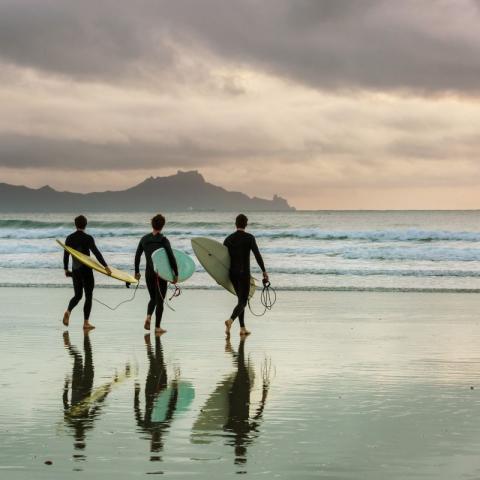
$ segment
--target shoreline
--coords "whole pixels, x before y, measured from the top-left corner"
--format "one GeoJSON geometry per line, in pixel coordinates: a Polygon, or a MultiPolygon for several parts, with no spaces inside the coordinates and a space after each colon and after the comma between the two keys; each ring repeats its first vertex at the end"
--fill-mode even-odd
{"type": "MultiPolygon", "coordinates": [[[[343,292],[374,293],[409,293],[442,294],[480,294],[480,289],[460,289],[432,288],[400,288],[390,287],[311,287],[307,288],[303,287],[274,287],[277,292],[326,292],[339,293],[343,292]]],[[[36,289],[40,288],[53,289],[72,289],[72,285],[62,284],[28,284],[0,283],[0,288],[32,288],[36,289]]],[[[184,286],[180,285],[181,290],[206,291],[221,291],[226,289],[219,286],[184,286]]],[[[116,290],[121,289],[133,292],[136,288],[134,285],[127,289],[124,284],[116,285],[107,285],[97,284],[94,289],[109,290],[116,290]]],[[[138,290],[146,290],[145,284],[138,286],[138,290]]],[[[257,286],[257,291],[261,291],[261,286],[257,286]]]]}

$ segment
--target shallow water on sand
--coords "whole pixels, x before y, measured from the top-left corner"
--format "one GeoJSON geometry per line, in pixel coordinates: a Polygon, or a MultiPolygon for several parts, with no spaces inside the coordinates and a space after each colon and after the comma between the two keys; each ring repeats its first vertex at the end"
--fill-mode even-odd
{"type": "MultiPolygon", "coordinates": [[[[248,314],[248,324],[254,333],[242,344],[235,331],[229,344],[223,337],[222,321],[232,306],[233,297],[218,291],[187,291],[176,301],[176,312],[166,311],[165,325],[169,332],[160,339],[144,338],[142,327],[145,292],[139,291],[138,298],[114,313],[94,304],[93,321],[98,328],[85,338],[80,329],[81,311],[74,311],[68,336],[58,321],[70,293],[68,289],[26,289],[4,288],[0,292],[2,334],[0,338],[0,475],[2,479],[134,478],[150,474],[164,474],[177,477],[223,478],[238,474],[271,478],[441,478],[480,477],[480,419],[480,329],[478,318],[480,296],[463,294],[325,292],[282,292],[274,311],[259,320],[248,314]]],[[[119,290],[100,290],[97,297],[112,304],[119,302],[119,290]]]]}

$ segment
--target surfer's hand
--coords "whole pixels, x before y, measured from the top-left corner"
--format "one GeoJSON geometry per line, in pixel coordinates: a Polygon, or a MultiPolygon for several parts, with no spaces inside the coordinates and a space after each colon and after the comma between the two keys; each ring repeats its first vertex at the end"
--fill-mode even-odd
{"type": "Polygon", "coordinates": [[[265,272],[267,271],[263,272],[263,278],[264,280],[269,281],[269,277],[267,272],[265,272]]]}
{"type": "Polygon", "coordinates": [[[110,270],[109,266],[106,266],[104,267],[108,275],[111,275],[112,273],[111,268],[110,270]]]}
{"type": "Polygon", "coordinates": [[[71,271],[67,270],[65,270],[65,276],[67,277],[71,277],[72,275],[71,271]]]}
{"type": "Polygon", "coordinates": [[[176,284],[178,281],[178,277],[177,275],[173,277],[172,284],[176,284]]]}
{"type": "Polygon", "coordinates": [[[138,272],[139,273],[135,273],[135,279],[138,280],[141,278],[141,274],[138,272]]]}

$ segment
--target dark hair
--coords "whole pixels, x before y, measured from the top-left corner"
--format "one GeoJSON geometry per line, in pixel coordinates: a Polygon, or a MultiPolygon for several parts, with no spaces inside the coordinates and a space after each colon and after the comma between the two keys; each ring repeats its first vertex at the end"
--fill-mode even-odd
{"type": "Polygon", "coordinates": [[[246,228],[248,222],[248,218],[244,214],[240,214],[236,217],[235,224],[237,228],[242,228],[242,229],[246,228]]]}
{"type": "Polygon", "coordinates": [[[159,214],[156,214],[151,220],[151,224],[153,229],[160,231],[161,231],[165,224],[165,218],[163,215],[159,214]]]}
{"type": "Polygon", "coordinates": [[[78,215],[74,220],[75,225],[77,229],[81,229],[82,230],[86,228],[87,224],[87,218],[83,215],[78,215]]]}

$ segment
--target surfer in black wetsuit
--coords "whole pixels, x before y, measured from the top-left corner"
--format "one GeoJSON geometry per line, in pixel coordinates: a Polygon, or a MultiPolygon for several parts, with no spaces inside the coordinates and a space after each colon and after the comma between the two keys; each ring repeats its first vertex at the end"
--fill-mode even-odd
{"type": "Polygon", "coordinates": [[[238,317],[240,325],[240,336],[249,335],[251,332],[246,329],[244,321],[244,312],[248,301],[250,286],[250,252],[253,252],[256,260],[263,273],[263,277],[267,282],[269,278],[262,257],[260,253],[254,236],[244,231],[248,222],[248,218],[243,214],[239,214],[236,218],[235,222],[237,230],[225,239],[224,245],[228,248],[231,260],[230,269],[230,279],[233,285],[238,298],[238,302],[234,309],[230,318],[225,321],[226,331],[226,335],[229,336],[231,327],[235,319],[238,317]]]}
{"type": "Polygon", "coordinates": [[[158,214],[152,218],[151,223],[153,231],[143,237],[139,242],[134,261],[135,277],[138,281],[141,277],[139,269],[141,255],[145,252],[146,263],[145,278],[150,297],[147,309],[147,316],[144,325],[145,330],[150,330],[151,317],[154,311],[156,312],[155,329],[155,334],[162,334],[167,331],[160,327],[164,308],[163,305],[167,290],[167,282],[158,276],[154,270],[152,259],[153,252],[160,248],[164,248],[175,276],[172,283],[177,283],[178,277],[178,267],[169,241],[161,232],[165,224],[165,219],[162,214],[158,214]]]}
{"type": "Polygon", "coordinates": [[[158,335],[155,339],[155,351],[153,351],[150,341],[150,334],[145,334],[145,341],[149,363],[149,369],[145,384],[145,406],[142,414],[140,398],[140,386],[136,381],[134,393],[134,412],[137,425],[142,432],[142,438],[145,438],[143,434],[147,434],[150,439],[150,461],[162,461],[161,453],[164,447],[164,435],[170,427],[172,421],[176,410],[179,397],[179,393],[178,382],[174,381],[170,383],[171,387],[171,391],[167,404],[162,408],[158,401],[162,394],[165,393],[169,386],[167,375],[167,369],[164,360],[162,346],[158,335]]]}
{"type": "MultiPolygon", "coordinates": [[[[260,434],[260,427],[269,391],[271,371],[271,363],[267,360],[262,369],[262,397],[256,410],[252,412],[253,406],[251,395],[255,376],[253,366],[245,356],[245,336],[240,341],[237,354],[233,349],[228,338],[225,350],[231,353],[237,369],[228,393],[228,416],[222,430],[230,434],[225,437],[226,444],[234,446],[235,458],[234,463],[239,466],[245,465],[247,461],[247,448],[260,434]]],[[[242,470],[236,473],[247,473],[242,470]]]]}
{"type": "Polygon", "coordinates": [[[107,397],[113,387],[120,384],[122,380],[131,377],[131,367],[127,362],[123,376],[115,374],[114,378],[93,390],[94,380],[94,364],[91,344],[88,329],[84,333],[83,356],[70,341],[68,331],[63,332],[63,343],[73,361],[73,370],[71,379],[65,378],[62,398],[64,409],[64,421],[66,426],[70,427],[74,440],[74,460],[86,460],[86,455],[82,453],[86,448],[86,435],[89,430],[93,429],[95,420],[99,417],[107,397]]]}
{"type": "MultiPolygon", "coordinates": [[[[84,322],[83,329],[88,330],[95,328],[89,321],[92,305],[92,301],[94,286],[94,278],[92,269],[83,264],[72,256],[72,272],[69,271],[68,266],[70,254],[65,250],[63,258],[65,274],[68,277],[72,277],[74,290],[74,295],[71,299],[67,308],[64,314],[63,321],[64,326],[68,326],[71,312],[81,299],[84,291],[85,292],[84,315],[84,322]]],[[[96,246],[93,237],[84,232],[87,225],[87,220],[85,216],[81,215],[74,219],[77,230],[66,238],[65,245],[89,256],[91,251],[100,263],[104,266],[109,275],[111,272],[101,253],[96,246]]]]}

